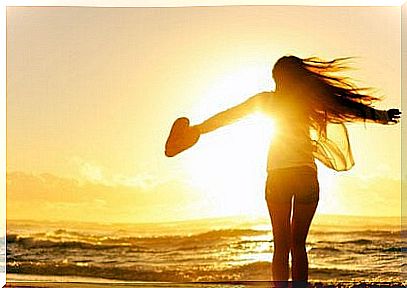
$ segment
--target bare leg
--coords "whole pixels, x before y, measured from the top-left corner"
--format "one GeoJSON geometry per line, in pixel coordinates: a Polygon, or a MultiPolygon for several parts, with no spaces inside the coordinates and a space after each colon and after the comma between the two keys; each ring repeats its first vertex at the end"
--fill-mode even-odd
{"type": "Polygon", "coordinates": [[[289,265],[288,260],[290,249],[290,240],[291,230],[290,226],[291,208],[291,202],[285,203],[277,203],[268,201],[268,207],[271,219],[273,231],[274,245],[274,250],[272,268],[273,281],[288,281],[289,275],[289,265]]]}
{"type": "Polygon", "coordinates": [[[307,236],[312,219],[315,213],[317,207],[317,203],[312,203],[308,204],[302,203],[298,203],[294,198],[293,213],[291,226],[292,232],[291,246],[292,260],[292,281],[308,281],[308,260],[306,251],[305,246],[307,236]]]}

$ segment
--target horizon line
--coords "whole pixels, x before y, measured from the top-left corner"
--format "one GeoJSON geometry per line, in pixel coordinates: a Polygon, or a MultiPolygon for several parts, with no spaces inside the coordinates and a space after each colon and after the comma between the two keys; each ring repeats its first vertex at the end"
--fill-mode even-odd
{"type": "MultiPolygon", "coordinates": [[[[212,222],[210,221],[229,220],[237,220],[241,217],[241,220],[264,220],[269,221],[270,219],[268,217],[259,215],[229,215],[231,216],[207,217],[199,218],[183,219],[179,219],[150,222],[124,222],[102,221],[98,222],[94,221],[87,221],[65,220],[56,220],[26,219],[6,219],[6,222],[24,222],[47,223],[78,223],[87,224],[110,225],[156,225],[174,223],[179,223],[198,222],[205,221],[212,222]]],[[[385,219],[396,218],[406,221],[407,217],[402,215],[396,216],[389,215],[387,216],[361,215],[337,214],[333,214],[319,213],[315,215],[316,218],[321,217],[329,217],[356,218],[361,218],[380,219],[387,218],[385,219]]]]}

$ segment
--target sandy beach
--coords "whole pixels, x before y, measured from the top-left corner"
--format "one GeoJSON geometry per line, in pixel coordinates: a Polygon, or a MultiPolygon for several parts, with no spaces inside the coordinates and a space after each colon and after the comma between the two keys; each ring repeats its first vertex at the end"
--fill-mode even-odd
{"type": "MultiPolygon", "coordinates": [[[[142,287],[146,288],[171,287],[178,287],[182,288],[187,287],[215,288],[238,287],[242,288],[247,287],[276,287],[274,282],[268,281],[242,281],[220,282],[190,282],[182,283],[160,282],[134,282],[130,283],[118,282],[94,283],[78,282],[42,282],[15,282],[7,283],[5,287],[22,287],[51,288],[55,287],[68,288],[74,287],[85,288],[114,287],[142,287]]],[[[383,287],[407,287],[402,283],[374,282],[311,282],[308,287],[313,288],[354,288],[383,287]]],[[[292,287],[292,283],[289,283],[289,287],[292,287]]]]}
{"type": "MultiPolygon", "coordinates": [[[[273,281],[258,281],[254,280],[242,281],[192,281],[188,282],[142,281],[121,281],[108,279],[89,277],[67,276],[57,276],[35,275],[37,276],[20,274],[7,274],[7,284],[3,287],[24,287],[47,288],[70,288],[74,287],[85,288],[100,288],[104,287],[123,288],[139,287],[148,288],[175,287],[184,288],[188,287],[207,288],[231,288],[236,287],[243,288],[247,287],[272,288],[276,286],[273,281]],[[36,280],[29,280],[31,279],[38,279],[36,280]]],[[[308,288],[353,288],[386,287],[406,287],[406,283],[399,282],[359,281],[322,281],[314,280],[309,282],[308,288]]],[[[288,287],[292,287],[291,281],[288,287]]]]}

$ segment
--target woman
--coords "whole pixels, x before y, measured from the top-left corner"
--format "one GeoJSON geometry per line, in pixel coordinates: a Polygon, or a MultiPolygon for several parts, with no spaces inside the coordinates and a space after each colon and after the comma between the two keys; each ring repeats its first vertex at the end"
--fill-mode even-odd
{"type": "MultiPolygon", "coordinates": [[[[191,127],[188,135],[195,139],[190,143],[190,147],[198,140],[199,136],[231,123],[252,112],[260,110],[272,116],[276,122],[277,130],[270,147],[268,161],[268,175],[266,185],[266,198],[273,228],[274,246],[272,272],[274,281],[287,281],[289,277],[289,253],[292,257],[292,280],[306,283],[308,276],[308,261],[305,246],[308,231],[318,203],[319,195],[319,187],[317,177],[317,170],[314,159],[319,159],[327,166],[338,171],[350,169],[354,164],[344,123],[348,122],[368,120],[383,124],[397,123],[401,112],[396,109],[381,111],[371,107],[371,103],[379,99],[364,93],[365,89],[356,88],[344,78],[333,74],[344,69],[343,64],[346,58],[324,61],[314,58],[303,59],[293,56],[286,56],[279,59],[272,70],[276,86],[275,91],[259,93],[241,104],[220,113],[197,125],[191,127]],[[314,131],[316,137],[312,140],[310,131],[314,131]]],[[[187,149],[188,145],[181,149],[187,149]]]]}

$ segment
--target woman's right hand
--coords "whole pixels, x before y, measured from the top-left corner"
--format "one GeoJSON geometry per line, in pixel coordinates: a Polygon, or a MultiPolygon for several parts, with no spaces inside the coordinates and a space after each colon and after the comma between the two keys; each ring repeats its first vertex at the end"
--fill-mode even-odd
{"type": "Polygon", "coordinates": [[[189,118],[182,117],[177,119],[173,124],[165,145],[165,155],[168,157],[172,157],[191,147],[196,144],[199,139],[201,133],[196,126],[190,126],[189,118]]]}

